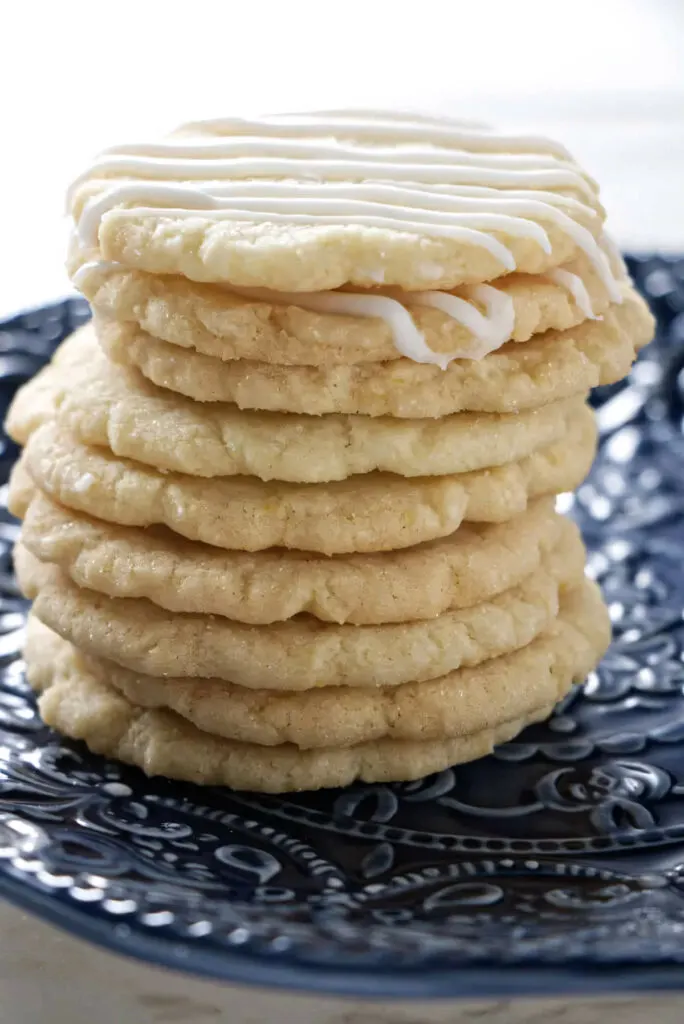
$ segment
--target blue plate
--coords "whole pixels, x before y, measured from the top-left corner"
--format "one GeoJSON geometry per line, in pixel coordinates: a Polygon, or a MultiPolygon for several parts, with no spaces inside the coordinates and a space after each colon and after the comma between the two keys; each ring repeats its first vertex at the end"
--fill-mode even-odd
{"type": "MultiPolygon", "coordinates": [[[[97,943],[150,961],[218,978],[359,996],[406,997],[500,996],[537,992],[590,992],[684,986],[684,435],[684,259],[632,258],[629,267],[659,316],[659,337],[638,362],[629,383],[595,393],[603,441],[595,468],[570,505],[590,547],[590,571],[601,581],[611,609],[616,639],[597,672],[559,707],[550,722],[533,727],[486,759],[409,784],[364,786],[283,798],[233,793],[158,780],[88,753],[84,746],[60,740],[39,721],[18,654],[26,608],[12,578],[10,547],[18,526],[5,511],[0,515],[0,891],[11,900],[97,943]]],[[[0,391],[4,410],[16,386],[37,370],[60,340],[88,316],[84,304],[73,299],[0,324],[0,391]]],[[[1,437],[0,470],[5,480],[17,450],[1,437]]]]}

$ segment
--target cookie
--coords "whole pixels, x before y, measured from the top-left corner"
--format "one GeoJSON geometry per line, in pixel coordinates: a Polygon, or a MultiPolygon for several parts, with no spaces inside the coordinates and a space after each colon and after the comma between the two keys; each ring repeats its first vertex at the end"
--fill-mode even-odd
{"type": "Polygon", "coordinates": [[[472,666],[526,645],[548,628],[557,615],[559,588],[575,585],[583,576],[584,559],[582,547],[561,544],[543,560],[542,565],[517,586],[473,607],[446,612],[437,618],[406,623],[362,626],[328,624],[307,616],[265,626],[251,626],[216,616],[173,614],[145,600],[111,598],[75,585],[59,567],[40,562],[19,544],[15,551],[15,568],[22,591],[34,601],[35,612],[44,623],[88,653],[114,661],[130,669],[155,676],[216,677],[250,688],[296,691],[328,686],[377,687],[436,678],[463,666],[472,666]]]}
{"type": "MultiPolygon", "coordinates": [[[[284,365],[324,366],[387,361],[399,358],[401,344],[394,321],[386,316],[363,316],[303,308],[306,296],[259,293],[259,297],[247,297],[219,286],[199,284],[177,276],[157,276],[114,264],[84,263],[73,256],[74,278],[98,318],[129,323],[155,338],[223,360],[241,359],[284,365]]],[[[454,293],[459,300],[450,315],[444,309],[420,304],[418,296],[390,293],[407,311],[429,349],[439,354],[468,354],[480,340],[489,350],[510,341],[523,342],[550,329],[564,330],[605,312],[610,302],[609,291],[586,256],[548,276],[510,274],[498,280],[492,292],[483,296],[498,305],[489,313],[481,293],[462,287],[454,293]]]]}
{"type": "Polygon", "coordinates": [[[581,408],[582,396],[514,415],[463,413],[440,419],[406,420],[337,415],[322,417],[243,411],[233,405],[201,404],[155,387],[137,372],[110,363],[101,351],[89,326],[65,342],[54,361],[18,392],[7,416],[7,431],[23,445],[40,421],[55,418],[81,443],[108,448],[115,454],[167,471],[202,477],[247,475],[269,480],[314,483],[345,479],[353,475],[382,470],[409,477],[462,473],[515,461],[564,437],[581,408]]]}
{"type": "Polygon", "coordinates": [[[653,318],[642,298],[631,292],[621,306],[611,306],[601,321],[589,320],[567,331],[549,331],[523,344],[509,344],[481,360],[456,360],[446,369],[399,358],[386,363],[327,366],[283,366],[242,360],[227,362],[150,337],[132,325],[99,321],[97,335],[107,355],[115,361],[138,368],[151,382],[201,402],[234,402],[239,408],[313,414],[345,413],[404,418],[441,417],[464,411],[506,413],[521,411],[586,392],[592,387],[621,379],[629,370],[637,351],[653,338],[653,318]]]}
{"type": "MultiPolygon", "coordinates": [[[[416,779],[454,764],[484,756],[496,745],[514,737],[529,723],[545,718],[575,680],[581,678],[602,653],[608,640],[605,611],[592,583],[581,588],[581,608],[576,619],[568,607],[568,634],[561,637],[550,660],[539,659],[540,676],[528,684],[540,695],[557,686],[548,704],[491,728],[440,740],[379,739],[344,747],[327,747],[304,750],[289,742],[270,747],[227,739],[206,733],[174,711],[139,708],[112,686],[101,663],[82,656],[77,650],[38,623],[32,623],[26,652],[28,681],[43,693],[38,706],[46,723],[71,738],[85,741],[92,751],[141,767],[148,775],[161,775],[196,783],[269,792],[286,792],[348,785],[356,780],[382,782],[416,779]]],[[[495,671],[489,683],[499,693],[505,684],[503,672],[497,687],[495,671]]],[[[465,698],[461,706],[464,716],[469,714],[465,698]]]]}
{"type": "MultiPolygon", "coordinates": [[[[250,690],[214,679],[158,678],[129,671],[111,662],[82,654],[91,671],[137,707],[171,709],[204,732],[234,740],[268,746],[289,743],[303,749],[348,746],[387,738],[415,741],[437,740],[472,734],[517,717],[526,717],[559,698],[561,688],[584,678],[606,649],[610,635],[609,618],[594,584],[586,582],[577,589],[564,592],[559,615],[550,629],[523,648],[482,663],[477,669],[460,669],[433,681],[404,684],[391,689],[379,687],[360,689],[333,687],[297,693],[250,690]]],[[[40,644],[47,628],[33,616],[27,639],[26,655],[30,665],[33,647],[40,644]]],[[[60,651],[74,650],[65,640],[61,642],[60,651]]]]}
{"type": "Polygon", "coordinates": [[[20,456],[12,467],[7,487],[7,506],[9,511],[19,519],[23,519],[33,501],[37,499],[39,493],[29,472],[24,457],[20,456]]]}
{"type": "Polygon", "coordinates": [[[145,598],[170,611],[220,615],[253,625],[282,621],[305,612],[323,621],[363,625],[431,618],[452,609],[473,606],[513,587],[538,568],[542,557],[559,541],[576,549],[570,561],[582,559],[578,527],[553,511],[553,499],[539,499],[519,516],[503,524],[463,524],[449,538],[394,552],[329,557],[276,549],[253,553],[226,551],[184,540],[162,527],[139,528],[117,526],[62,507],[32,487],[15,492],[17,473],[10,486],[10,508],[23,518],[22,543],[37,559],[59,565],[76,584],[117,598],[145,598]]]}
{"type": "Polygon", "coordinates": [[[467,736],[447,740],[420,742],[386,740],[350,747],[302,751],[291,743],[274,748],[227,740],[206,734],[171,711],[138,709],[104,681],[96,678],[79,660],[67,671],[55,665],[43,665],[42,675],[49,680],[49,687],[39,700],[39,711],[46,724],[69,738],[84,741],[91,751],[141,768],[148,776],[159,776],[202,785],[226,786],[235,790],[280,793],[341,787],[357,782],[386,782],[417,779],[455,764],[474,760],[489,754],[495,746],[513,738],[529,724],[547,717],[553,707],[541,708],[528,719],[516,719],[495,728],[467,736]]]}
{"type": "Polygon", "coordinates": [[[492,280],[513,270],[535,274],[584,254],[611,288],[614,283],[600,243],[604,218],[596,185],[558,144],[540,138],[500,135],[493,131],[409,114],[339,113],[199,123],[165,140],[107,150],[79,177],[70,190],[69,204],[80,246],[102,259],[154,274],[182,276],[191,280],[297,292],[336,289],[346,285],[368,288],[381,284],[412,290],[447,290],[459,284],[492,280]]]}
{"type": "Polygon", "coordinates": [[[392,475],[374,473],[328,484],[265,483],[249,477],[203,479],[179,474],[167,474],[108,454],[106,450],[83,447],[53,423],[46,423],[31,436],[25,451],[26,466],[36,485],[61,504],[103,520],[129,526],[164,525],[186,538],[233,550],[255,551],[278,547],[332,554],[395,550],[453,534],[462,521],[503,522],[524,511],[533,498],[574,489],[588,473],[595,451],[596,427],[593,413],[585,406],[563,440],[520,461],[492,469],[451,476],[406,479],[392,475]]]}

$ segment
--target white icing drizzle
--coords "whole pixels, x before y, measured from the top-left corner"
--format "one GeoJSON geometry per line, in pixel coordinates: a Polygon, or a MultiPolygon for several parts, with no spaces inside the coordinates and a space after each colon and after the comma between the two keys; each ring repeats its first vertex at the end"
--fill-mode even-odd
{"type": "Polygon", "coordinates": [[[96,160],[88,171],[87,177],[140,176],[164,180],[189,178],[214,182],[228,176],[235,179],[292,174],[293,159],[306,160],[307,166],[329,180],[348,180],[352,177],[375,176],[379,173],[388,180],[510,188],[519,183],[528,188],[545,188],[566,187],[578,190],[591,202],[594,197],[590,185],[570,164],[546,157],[533,157],[515,154],[479,154],[462,151],[441,151],[435,148],[407,148],[403,150],[344,146],[340,143],[308,144],[279,139],[253,139],[237,138],[218,144],[176,142],[168,144],[121,146],[108,156],[108,150],[96,160]]]}
{"type": "Polygon", "coordinates": [[[478,360],[500,347],[511,338],[515,324],[515,307],[511,297],[490,285],[481,285],[468,287],[467,295],[484,306],[486,311],[484,315],[469,301],[449,293],[434,291],[407,293],[407,302],[439,309],[468,329],[480,343],[447,355],[432,353],[436,358],[432,360],[445,369],[449,362],[457,357],[478,360]]]}
{"type": "Polygon", "coordinates": [[[71,280],[75,288],[80,291],[83,291],[87,281],[94,275],[105,276],[110,272],[121,271],[127,269],[121,264],[113,261],[97,260],[83,263],[71,276],[71,280]]]}
{"type": "Polygon", "coordinates": [[[294,305],[315,312],[383,319],[390,328],[396,348],[404,356],[416,362],[437,364],[445,368],[454,356],[446,357],[431,350],[427,344],[423,334],[416,325],[410,313],[402,303],[389,295],[377,294],[365,294],[337,291],[329,291],[302,293],[286,293],[257,288],[253,289],[231,287],[231,291],[244,297],[276,304],[294,305]]]}
{"type": "Polygon", "coordinates": [[[581,211],[583,221],[596,216],[594,187],[562,147],[546,139],[498,134],[477,126],[411,114],[345,111],[263,117],[257,120],[226,119],[186,125],[166,143],[122,146],[106,151],[73,186],[95,179],[106,188],[88,201],[78,217],[79,237],[89,246],[96,247],[101,220],[115,207],[130,207],[140,216],[158,215],[160,207],[177,217],[205,216],[213,220],[300,225],[358,225],[434,237],[447,237],[485,248],[510,272],[516,261],[499,236],[529,238],[548,253],[551,247],[546,229],[550,224],[567,234],[588,257],[616,302],[620,295],[607,260],[590,231],[570,215],[581,211]],[[558,193],[558,188],[573,192],[576,198],[558,193]]]}
{"type": "Polygon", "coordinates": [[[617,279],[628,278],[628,273],[627,268],[621,253],[618,247],[610,235],[604,229],[599,239],[599,244],[602,250],[605,254],[613,274],[617,279]]]}
{"type": "Polygon", "coordinates": [[[546,273],[546,277],[555,283],[565,288],[570,292],[579,308],[585,316],[590,319],[602,319],[595,315],[588,291],[582,279],[577,275],[562,268],[555,268],[546,273]]]}
{"type": "Polygon", "coordinates": [[[270,135],[306,138],[311,137],[365,138],[372,142],[383,140],[393,144],[426,142],[437,145],[478,149],[484,152],[504,150],[513,153],[546,153],[571,162],[572,158],[563,145],[546,138],[534,136],[504,135],[494,132],[490,127],[417,114],[376,110],[334,110],[302,113],[269,115],[255,120],[239,118],[224,118],[186,123],[178,129],[178,134],[247,135],[270,135]]]}
{"type": "Polygon", "coordinates": [[[470,301],[451,294],[437,291],[407,292],[392,290],[387,293],[364,294],[342,291],[331,291],[307,293],[285,293],[261,289],[231,288],[235,293],[244,297],[276,304],[290,304],[316,312],[384,319],[391,330],[395,346],[402,355],[416,362],[436,364],[445,370],[454,359],[480,359],[509,340],[512,334],[515,322],[514,304],[510,296],[489,285],[480,285],[467,288],[467,295],[485,307],[484,315],[470,301]],[[475,345],[471,342],[450,353],[435,352],[427,344],[423,332],[417,327],[406,305],[422,305],[439,309],[471,332],[476,340],[475,345]]]}

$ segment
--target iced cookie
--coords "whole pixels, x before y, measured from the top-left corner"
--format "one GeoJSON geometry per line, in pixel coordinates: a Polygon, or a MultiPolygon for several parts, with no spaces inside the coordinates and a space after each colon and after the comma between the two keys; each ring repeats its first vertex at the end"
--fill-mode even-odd
{"type": "Polygon", "coordinates": [[[198,122],[156,142],[119,146],[103,152],[72,186],[69,203],[81,249],[93,257],[142,271],[240,287],[263,287],[283,292],[318,292],[348,285],[368,289],[380,284],[409,290],[447,290],[458,285],[488,281],[516,270],[535,275],[584,255],[613,292],[615,281],[602,245],[604,216],[595,183],[581,170],[562,146],[544,138],[505,134],[449,120],[392,112],[340,112],[198,122]]]}
{"type": "Polygon", "coordinates": [[[342,413],[413,418],[446,416],[463,411],[509,413],[529,409],[575,395],[582,395],[595,385],[615,382],[628,372],[638,350],[653,338],[653,318],[643,300],[632,291],[621,305],[609,307],[601,321],[587,321],[567,331],[549,331],[521,345],[509,344],[480,360],[455,360],[445,369],[404,358],[384,363],[326,366],[284,366],[248,361],[224,361],[156,339],[131,325],[99,321],[96,326],[99,339],[106,353],[115,361],[139,368],[153,383],[202,402],[234,402],[239,408],[314,414],[342,413]]]}
{"type": "MultiPolygon", "coordinates": [[[[610,292],[587,257],[539,276],[517,273],[504,276],[493,285],[457,288],[454,292],[405,293],[399,290],[375,288],[363,297],[342,292],[284,294],[261,289],[247,296],[219,286],[195,283],[178,276],[157,276],[110,263],[84,263],[74,274],[74,281],[91,303],[97,318],[131,324],[152,337],[226,361],[240,359],[285,365],[325,366],[385,361],[416,355],[443,365],[455,358],[481,358],[510,341],[523,342],[550,329],[564,330],[604,314],[610,303],[610,292]]],[[[622,268],[616,268],[621,294],[629,288],[622,268]]]]}

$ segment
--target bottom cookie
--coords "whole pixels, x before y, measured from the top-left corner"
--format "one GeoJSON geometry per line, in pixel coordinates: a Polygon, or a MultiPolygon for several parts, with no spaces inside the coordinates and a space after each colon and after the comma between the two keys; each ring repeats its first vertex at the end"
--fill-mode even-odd
{"type": "Polygon", "coordinates": [[[274,748],[221,739],[204,733],[171,711],[139,709],[107,685],[82,671],[63,675],[54,670],[49,687],[38,702],[44,722],[68,737],[84,741],[91,751],[140,767],[150,776],[158,775],[199,784],[226,786],[233,789],[278,793],[346,786],[355,781],[384,782],[417,779],[457,763],[473,760],[490,753],[495,745],[511,739],[528,724],[548,716],[551,706],[539,710],[531,719],[517,719],[470,736],[434,742],[417,742],[386,740],[352,747],[302,751],[290,743],[274,748]]]}
{"type": "MultiPolygon", "coordinates": [[[[569,689],[574,679],[587,670],[586,654],[574,660],[571,651],[565,652],[553,699],[522,715],[511,717],[494,727],[446,739],[414,740],[383,738],[348,746],[302,750],[290,742],[267,746],[210,735],[172,710],[139,707],[115,689],[79,651],[36,620],[32,623],[26,652],[28,677],[34,689],[43,691],[38,705],[45,723],[69,737],[84,741],[92,751],[142,768],[149,775],[159,775],[196,783],[275,793],[344,786],[356,781],[381,782],[413,780],[458,763],[470,761],[490,753],[494,746],[514,737],[528,725],[549,715],[556,701],[569,689]]],[[[530,685],[523,677],[520,686],[530,685]]]]}

